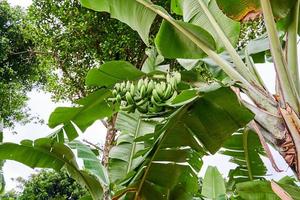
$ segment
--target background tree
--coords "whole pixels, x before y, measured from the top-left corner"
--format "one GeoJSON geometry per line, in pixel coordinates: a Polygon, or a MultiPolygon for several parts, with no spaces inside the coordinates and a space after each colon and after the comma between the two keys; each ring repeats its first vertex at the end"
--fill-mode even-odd
{"type": "Polygon", "coordinates": [[[89,70],[107,61],[119,59],[129,61],[136,65],[140,64],[143,58],[145,46],[136,33],[127,26],[116,20],[110,18],[109,14],[105,13],[100,13],[89,10],[81,6],[79,1],[75,0],[67,1],[44,0],[40,1],[37,0],[32,3],[28,10],[28,22],[31,25],[27,27],[27,33],[32,36],[35,46],[34,51],[38,59],[40,65],[45,66],[49,71],[47,79],[47,83],[44,89],[52,93],[55,100],[68,100],[73,101],[81,97],[86,96],[87,91],[85,87],[85,76],[89,70]]]}
{"type": "Polygon", "coordinates": [[[42,65],[38,65],[38,62],[34,54],[32,54],[33,44],[32,40],[24,34],[24,29],[26,29],[26,23],[23,22],[26,14],[20,7],[12,7],[5,1],[1,1],[0,4],[0,100],[0,114],[4,120],[4,126],[12,126],[14,122],[25,122],[28,118],[28,113],[25,107],[27,99],[26,92],[30,91],[33,87],[33,85],[38,85],[44,83],[44,81],[42,65]]]}
{"type": "Polygon", "coordinates": [[[10,200],[11,199],[26,200],[30,199],[35,200],[61,200],[70,199],[77,200],[84,196],[88,194],[86,189],[81,186],[73,179],[68,175],[66,171],[63,170],[59,172],[56,172],[52,170],[43,170],[36,174],[32,174],[30,178],[26,180],[22,178],[18,178],[15,180],[18,184],[18,188],[21,190],[20,192],[10,191],[3,195],[2,199],[10,200]]]}

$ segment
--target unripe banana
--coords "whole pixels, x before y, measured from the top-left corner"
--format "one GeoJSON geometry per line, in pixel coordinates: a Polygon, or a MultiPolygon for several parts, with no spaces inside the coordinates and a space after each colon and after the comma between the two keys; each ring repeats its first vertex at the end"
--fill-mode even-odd
{"type": "Polygon", "coordinates": [[[170,103],[175,99],[177,95],[177,91],[174,91],[174,92],[171,97],[167,100],[166,99],[166,103],[170,103]]]}
{"type": "Polygon", "coordinates": [[[121,103],[121,101],[122,99],[120,94],[117,94],[116,99],[117,102],[120,103],[121,103]]]}
{"type": "Polygon", "coordinates": [[[169,83],[170,81],[170,79],[171,77],[169,73],[166,75],[166,82],[169,83]]]}
{"type": "Polygon", "coordinates": [[[141,78],[138,82],[137,87],[138,90],[140,90],[142,85],[143,85],[143,80],[141,78]]]}
{"type": "Polygon", "coordinates": [[[174,75],[176,81],[176,85],[177,84],[181,82],[181,74],[179,72],[175,72],[174,75]]]}
{"type": "Polygon", "coordinates": [[[164,92],[166,89],[166,83],[164,82],[160,82],[160,88],[163,93],[164,93],[164,92]]]}
{"type": "Polygon", "coordinates": [[[162,100],[158,94],[157,90],[155,89],[153,89],[152,94],[153,99],[154,98],[156,102],[162,102],[162,100]]]}
{"type": "Polygon", "coordinates": [[[150,80],[148,84],[147,91],[146,90],[147,95],[148,95],[152,94],[152,90],[155,88],[155,84],[153,80],[150,80]]]}
{"type": "Polygon", "coordinates": [[[155,105],[150,105],[152,106],[148,106],[148,109],[149,113],[157,113],[163,110],[163,108],[155,105]]]}
{"type": "Polygon", "coordinates": [[[177,88],[177,83],[175,77],[171,77],[170,79],[170,83],[173,89],[176,90],[177,88]]]}
{"type": "Polygon", "coordinates": [[[135,88],[134,84],[131,84],[130,91],[131,96],[134,96],[135,92],[135,88]]]}
{"type": "Polygon", "coordinates": [[[131,85],[131,84],[128,80],[126,83],[126,90],[129,91],[130,91],[131,85]]]}
{"type": "Polygon", "coordinates": [[[116,91],[119,92],[120,90],[120,83],[116,83],[115,86],[116,91]]]}
{"type": "Polygon", "coordinates": [[[142,99],[136,103],[137,106],[141,106],[147,102],[148,102],[148,99],[142,99]]]}
{"type": "Polygon", "coordinates": [[[126,83],[124,82],[123,81],[120,85],[120,90],[123,91],[124,89],[125,87],[126,89],[126,83]]]}
{"type": "Polygon", "coordinates": [[[134,112],[135,110],[135,109],[134,105],[129,105],[127,106],[121,106],[120,109],[124,111],[130,112],[134,112]]]}
{"type": "Polygon", "coordinates": [[[148,102],[146,102],[146,103],[142,105],[137,107],[137,109],[139,112],[144,114],[148,112],[148,102]]]}
{"type": "Polygon", "coordinates": [[[117,98],[108,98],[107,100],[110,102],[115,103],[116,99],[117,98]]]}
{"type": "Polygon", "coordinates": [[[149,80],[147,76],[143,81],[145,86],[148,86],[149,80]]]}
{"type": "Polygon", "coordinates": [[[163,98],[164,94],[164,91],[162,89],[161,83],[157,83],[155,86],[155,89],[157,93],[160,97],[161,98],[163,98]]]}
{"type": "Polygon", "coordinates": [[[128,92],[126,92],[125,97],[129,105],[135,104],[134,103],[134,101],[130,93],[128,92]]]}
{"type": "Polygon", "coordinates": [[[119,92],[115,89],[113,89],[112,94],[115,98],[116,97],[118,93],[119,92]]]}
{"type": "Polygon", "coordinates": [[[168,99],[172,94],[173,90],[172,91],[172,86],[169,84],[167,84],[167,87],[164,95],[164,99],[168,99]]]}
{"type": "Polygon", "coordinates": [[[146,93],[146,89],[145,85],[142,85],[140,91],[140,93],[141,97],[145,97],[146,93]]]}

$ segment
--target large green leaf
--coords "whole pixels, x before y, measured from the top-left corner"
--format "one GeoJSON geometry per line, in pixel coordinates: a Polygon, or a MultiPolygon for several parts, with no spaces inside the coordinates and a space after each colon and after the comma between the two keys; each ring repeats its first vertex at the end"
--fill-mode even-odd
{"type": "Polygon", "coordinates": [[[223,143],[233,132],[242,127],[250,121],[253,116],[248,110],[241,106],[234,93],[228,88],[220,88],[220,89],[201,94],[200,98],[189,103],[182,107],[172,115],[168,119],[164,124],[157,126],[155,133],[155,141],[150,152],[148,152],[146,159],[138,170],[136,175],[131,182],[129,188],[136,188],[135,194],[131,194],[143,199],[182,199],[186,200],[191,199],[198,189],[198,179],[197,175],[202,165],[202,156],[206,153],[203,147],[212,153],[214,153],[221,147],[223,143]]]}
{"type": "MultiPolygon", "coordinates": [[[[152,152],[148,153],[148,157],[144,162],[137,172],[137,174],[134,178],[129,187],[135,187],[137,192],[134,194],[141,199],[180,199],[185,200],[192,199],[193,196],[198,189],[198,183],[197,172],[201,169],[202,163],[202,157],[204,153],[201,143],[195,137],[193,132],[188,129],[182,120],[183,117],[186,113],[188,107],[186,107],[181,109],[173,115],[171,117],[163,126],[158,127],[155,133],[157,139],[152,148],[152,152]]],[[[131,199],[129,193],[128,197],[131,199]]]]}
{"type": "MultiPolygon", "coordinates": [[[[215,30],[211,25],[209,20],[203,9],[201,7],[198,0],[184,0],[182,4],[184,21],[197,25],[201,27],[210,33],[214,38],[216,42],[216,48],[218,52],[222,52],[225,48],[224,44],[215,30]]],[[[222,29],[225,34],[232,44],[234,47],[237,42],[239,37],[240,27],[240,23],[232,20],[225,15],[223,13],[219,8],[215,0],[203,0],[207,5],[208,9],[215,19],[216,21],[222,29]]]]}
{"type": "Polygon", "coordinates": [[[101,162],[89,147],[83,144],[79,141],[76,141],[76,140],[69,143],[68,144],[71,148],[77,150],[77,157],[83,160],[84,165],[84,169],[90,173],[96,176],[101,183],[107,186],[109,185],[109,180],[107,171],[101,163],[101,162]]]}
{"type": "Polygon", "coordinates": [[[244,133],[238,132],[234,134],[227,140],[223,146],[224,150],[220,151],[223,154],[231,157],[231,162],[238,166],[234,169],[230,170],[229,176],[230,180],[229,181],[233,184],[247,181],[257,179],[262,179],[266,174],[267,170],[260,156],[265,154],[264,150],[256,133],[249,130],[245,130],[244,133]]]}
{"type": "MultiPolygon", "coordinates": [[[[280,198],[276,195],[272,189],[271,184],[269,181],[248,181],[250,182],[245,182],[237,184],[237,192],[243,199],[248,200],[279,200],[282,198],[280,198]]],[[[286,177],[277,182],[277,183],[281,188],[285,190],[294,200],[299,200],[300,198],[300,189],[290,178],[286,178],[286,177]]]]}
{"type": "Polygon", "coordinates": [[[124,61],[112,61],[104,64],[97,68],[90,70],[86,78],[86,84],[89,86],[98,86],[100,87],[105,86],[109,86],[113,85],[118,82],[126,80],[134,80],[139,78],[145,74],[139,70],[134,66],[128,62],[124,61]]]}
{"type": "Polygon", "coordinates": [[[215,200],[221,197],[226,195],[226,193],[225,182],[222,176],[216,167],[209,166],[207,170],[206,171],[203,181],[202,189],[201,194],[206,197],[210,199],[215,200]]]}
{"type": "Polygon", "coordinates": [[[13,160],[19,162],[28,166],[32,168],[51,168],[55,170],[60,170],[62,167],[66,167],[68,171],[75,180],[87,187],[94,199],[95,200],[101,200],[102,198],[103,191],[102,187],[100,183],[95,177],[84,171],[79,168],[74,155],[71,149],[62,143],[56,143],[51,141],[53,140],[46,138],[43,138],[33,141],[26,140],[21,142],[21,144],[8,143],[4,143],[0,144],[0,160],[13,160]]]}
{"type": "Polygon", "coordinates": [[[72,107],[57,107],[54,111],[50,116],[48,123],[49,127],[54,128],[59,125],[63,125],[63,129],[67,135],[69,140],[71,141],[77,137],[78,137],[78,133],[75,127],[77,126],[81,131],[84,131],[97,120],[100,119],[111,116],[113,114],[113,110],[112,106],[107,103],[106,100],[111,94],[110,90],[101,89],[76,102],[80,105],[72,107]]]}
{"type": "MultiPolygon", "coordinates": [[[[194,41],[190,40],[189,38],[182,34],[182,31],[178,30],[175,26],[164,20],[157,35],[155,41],[156,46],[161,55],[167,58],[186,58],[190,59],[195,58],[202,58],[207,55],[196,45],[194,41]]],[[[180,27],[188,32],[210,48],[214,50],[215,48],[215,42],[212,36],[205,30],[198,26],[188,23],[180,21],[173,21],[180,27]]]]}
{"type": "Polygon", "coordinates": [[[156,16],[155,12],[146,8],[135,0],[98,0],[80,0],[83,6],[92,9],[96,11],[105,11],[110,13],[112,18],[115,18],[129,25],[133,30],[137,31],[140,36],[147,46],[149,43],[149,34],[151,26],[156,16]]]}
{"type": "Polygon", "coordinates": [[[199,100],[192,104],[184,120],[187,126],[190,130],[194,131],[198,139],[202,142],[206,149],[212,153],[215,153],[221,146],[231,135],[235,131],[244,126],[253,118],[253,114],[247,109],[241,105],[234,92],[229,88],[220,88],[214,91],[211,91],[210,88],[207,88],[208,92],[203,94],[199,100]]]}
{"type": "Polygon", "coordinates": [[[109,169],[110,175],[112,182],[121,181],[126,178],[129,173],[131,172],[144,160],[142,156],[135,157],[136,153],[141,150],[145,150],[146,146],[144,143],[135,141],[136,139],[146,135],[154,132],[155,122],[150,120],[146,121],[142,119],[140,115],[136,113],[129,114],[125,112],[119,112],[116,122],[116,129],[120,131],[120,134],[117,139],[117,144],[111,149],[109,157],[110,157],[109,169]]]}
{"type": "MultiPolygon", "coordinates": [[[[138,31],[142,39],[148,44],[148,33],[156,15],[158,14],[169,22],[163,23],[156,39],[156,44],[159,51],[164,57],[171,58],[201,58],[207,55],[190,39],[194,37],[194,38],[210,48],[214,49],[215,43],[210,34],[203,29],[197,26],[172,19],[163,8],[155,5],[147,0],[130,0],[126,1],[120,0],[101,0],[109,2],[109,11],[113,17],[118,19],[123,22],[127,23],[132,28],[138,31]],[[169,25],[170,22],[174,23],[176,27],[169,25]],[[178,30],[183,28],[186,34],[182,34],[182,30],[178,30]]],[[[95,7],[94,10],[99,10],[97,4],[95,4],[95,0],[91,0],[90,4],[85,3],[89,0],[85,0],[83,5],[88,5],[89,8],[95,7]]]]}
{"type": "Polygon", "coordinates": [[[106,11],[104,12],[109,12],[110,8],[109,10],[109,2],[106,0],[80,0],[81,5],[87,8],[92,9],[96,11],[100,11],[101,12],[106,11]]]}
{"type": "MultiPolygon", "coordinates": [[[[217,2],[219,6],[226,15],[231,18],[238,21],[242,20],[247,14],[259,12],[261,10],[260,5],[260,0],[217,0],[217,2]]],[[[274,15],[277,18],[283,18],[287,16],[291,9],[295,4],[296,1],[292,0],[272,0],[271,3],[274,15]]]]}
{"type": "Polygon", "coordinates": [[[182,9],[182,1],[184,0],[171,0],[171,11],[176,14],[181,15],[183,14],[182,9]]]}

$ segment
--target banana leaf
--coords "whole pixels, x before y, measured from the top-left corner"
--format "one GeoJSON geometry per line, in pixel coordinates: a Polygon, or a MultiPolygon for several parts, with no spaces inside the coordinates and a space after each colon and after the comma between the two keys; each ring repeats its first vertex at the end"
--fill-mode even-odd
{"type": "MultiPolygon", "coordinates": [[[[263,181],[259,180],[261,181],[251,181],[237,184],[237,192],[240,196],[241,197],[246,200],[262,200],[260,199],[269,200],[279,200],[281,199],[273,190],[271,186],[271,182],[269,181],[263,181]]],[[[300,198],[300,189],[298,185],[296,185],[295,180],[289,177],[285,177],[275,183],[279,185],[291,198],[295,200],[299,200],[300,198]]]]}
{"type": "MultiPolygon", "coordinates": [[[[198,0],[182,0],[183,20],[192,24],[199,26],[204,29],[208,31],[214,38],[216,43],[218,53],[224,51],[225,47],[217,32],[215,30],[211,25],[208,18],[205,14],[204,10],[201,7],[198,0]]],[[[240,23],[232,20],[225,15],[223,13],[219,8],[215,0],[202,0],[207,6],[210,12],[214,17],[224,32],[228,39],[229,39],[233,46],[235,46],[237,42],[239,37],[240,27],[240,23]]]]}
{"type": "Polygon", "coordinates": [[[54,143],[51,139],[47,138],[42,138],[34,141],[26,140],[22,141],[21,144],[8,143],[4,143],[0,144],[0,160],[11,160],[19,162],[32,168],[51,168],[58,171],[64,167],[66,167],[68,171],[74,179],[87,188],[92,196],[94,200],[102,200],[103,190],[102,186],[96,177],[92,175],[86,171],[80,169],[76,161],[76,158],[73,153],[71,149],[67,146],[61,143],[54,143]]]}
{"type": "Polygon", "coordinates": [[[243,132],[239,132],[235,133],[227,140],[223,146],[224,149],[220,152],[223,154],[231,157],[230,161],[238,166],[234,169],[230,170],[229,175],[229,182],[233,187],[236,183],[243,182],[258,179],[263,179],[266,174],[267,170],[260,156],[265,154],[264,150],[256,133],[250,130],[246,130],[243,132]]]}
{"type": "Polygon", "coordinates": [[[126,191],[123,190],[116,194],[118,198],[124,194],[127,199],[183,199],[185,200],[192,199],[198,189],[198,178],[197,174],[200,170],[202,165],[202,156],[209,152],[214,153],[221,147],[223,143],[233,132],[242,127],[252,119],[253,115],[239,104],[234,93],[228,88],[219,88],[218,90],[201,93],[199,98],[183,106],[169,117],[164,123],[157,125],[154,135],[154,142],[150,150],[146,154],[147,157],[137,170],[135,175],[131,180],[126,191]]]}
{"type": "Polygon", "coordinates": [[[217,199],[221,200],[222,198],[225,199],[226,193],[225,182],[222,176],[216,167],[209,166],[206,171],[203,181],[202,189],[201,194],[205,197],[213,200],[217,200],[217,199]]]}
{"type": "Polygon", "coordinates": [[[121,132],[117,139],[116,144],[110,151],[109,172],[110,178],[113,183],[124,181],[125,178],[129,178],[135,174],[131,173],[140,163],[144,161],[143,155],[137,157],[137,152],[149,149],[145,143],[141,141],[135,141],[139,138],[144,137],[147,135],[151,136],[153,134],[156,122],[152,120],[145,120],[141,118],[140,114],[136,113],[131,113],[131,114],[124,112],[119,112],[116,122],[116,129],[121,132]]]}

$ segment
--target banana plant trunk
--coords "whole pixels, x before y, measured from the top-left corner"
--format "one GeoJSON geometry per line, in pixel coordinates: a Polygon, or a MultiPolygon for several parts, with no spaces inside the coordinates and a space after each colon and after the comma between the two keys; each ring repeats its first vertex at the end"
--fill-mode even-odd
{"type": "Polygon", "coordinates": [[[287,163],[291,168],[294,172],[299,180],[300,180],[300,170],[299,172],[300,166],[300,121],[298,116],[287,104],[286,109],[284,109],[280,108],[279,110],[284,122],[283,124],[284,126],[283,135],[284,133],[284,139],[278,143],[279,149],[281,154],[287,163]]]}
{"type": "MultiPolygon", "coordinates": [[[[288,105],[284,108],[278,107],[278,116],[272,116],[268,113],[260,114],[265,111],[260,110],[259,112],[252,107],[248,105],[248,109],[249,108],[256,112],[255,123],[252,127],[259,135],[263,137],[261,140],[265,140],[261,143],[267,142],[273,146],[280,154],[284,159],[289,166],[293,171],[298,179],[300,180],[300,135],[300,121],[298,116],[294,110],[288,105]],[[270,122],[272,123],[271,126],[274,128],[270,128],[270,122]],[[272,131],[277,130],[274,132],[272,131]]],[[[276,171],[280,171],[276,166],[276,164],[272,161],[273,159],[266,148],[268,146],[263,145],[276,171]]]]}
{"type": "MultiPolygon", "coordinates": [[[[109,120],[108,118],[106,125],[107,131],[105,143],[103,150],[102,163],[103,166],[107,168],[109,163],[109,155],[110,151],[114,145],[116,134],[117,131],[115,127],[116,117],[117,119],[117,114],[114,114],[109,120]]],[[[104,189],[103,200],[110,200],[110,192],[108,188],[106,188],[104,189]]]]}

